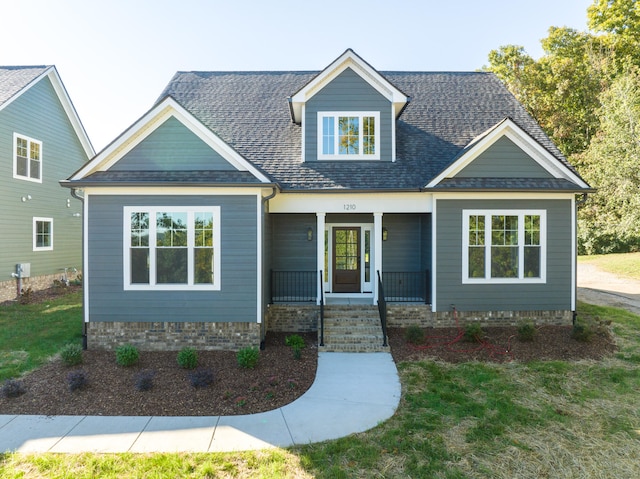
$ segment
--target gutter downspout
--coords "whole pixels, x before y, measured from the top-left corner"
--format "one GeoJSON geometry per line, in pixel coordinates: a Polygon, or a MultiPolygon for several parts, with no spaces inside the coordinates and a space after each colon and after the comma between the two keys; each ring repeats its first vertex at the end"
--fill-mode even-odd
{"type": "MultiPolygon", "coordinates": [[[[578,217],[578,210],[579,206],[583,204],[587,201],[588,197],[588,193],[582,193],[580,197],[575,200],[575,221],[576,243],[576,252],[573,259],[574,263],[574,269],[576,272],[576,280],[574,284],[574,294],[577,302],[578,291],[577,280],[577,258],[578,254],[577,249],[578,217]]],[[[575,327],[577,320],[577,309],[573,311],[572,323],[575,327]]]]}
{"type": "MultiPolygon", "coordinates": [[[[267,206],[267,202],[271,199],[275,197],[277,193],[277,189],[274,185],[272,188],[272,192],[269,196],[263,197],[261,203],[262,207],[261,216],[262,225],[261,232],[262,263],[261,268],[264,268],[264,259],[266,258],[265,243],[266,234],[265,229],[265,218],[267,206]]],[[[262,326],[260,346],[260,350],[265,350],[266,323],[263,319],[262,326]]],[[[265,304],[264,301],[265,294],[266,292],[263,285],[263,308],[265,304]]],[[[264,270],[262,272],[263,278],[265,277],[264,270]]],[[[269,282],[270,280],[270,274],[269,276],[269,282]]]]}
{"type": "MultiPolygon", "coordinates": [[[[72,197],[80,201],[82,205],[81,244],[81,255],[83,263],[82,266],[82,307],[83,315],[86,314],[85,290],[84,271],[85,267],[84,262],[85,257],[84,253],[85,247],[84,227],[85,209],[84,196],[78,195],[78,188],[71,188],[70,191],[72,197]]],[[[86,351],[88,346],[87,335],[87,323],[83,317],[82,338],[82,349],[86,351]]]]}

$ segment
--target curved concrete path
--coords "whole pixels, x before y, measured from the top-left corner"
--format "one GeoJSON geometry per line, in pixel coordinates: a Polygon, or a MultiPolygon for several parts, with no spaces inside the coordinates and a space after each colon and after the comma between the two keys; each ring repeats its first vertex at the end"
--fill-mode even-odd
{"type": "Polygon", "coordinates": [[[399,403],[401,388],[396,366],[389,353],[319,353],[316,379],[308,391],[294,402],[273,411],[251,415],[229,416],[180,417],[60,416],[0,415],[0,451],[76,453],[85,452],[105,453],[128,452],[223,452],[283,447],[335,439],[370,429],[393,415],[399,403]]]}

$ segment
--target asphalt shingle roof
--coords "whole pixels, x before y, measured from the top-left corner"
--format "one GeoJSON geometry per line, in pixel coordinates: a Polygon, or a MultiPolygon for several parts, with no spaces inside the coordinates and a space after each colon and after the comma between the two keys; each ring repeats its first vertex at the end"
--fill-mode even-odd
{"type": "Polygon", "coordinates": [[[265,172],[285,190],[348,189],[420,189],[446,168],[471,141],[508,116],[566,166],[575,171],[539,126],[494,74],[485,72],[380,72],[385,78],[412,99],[396,123],[397,159],[394,163],[379,161],[364,162],[328,161],[301,162],[301,126],[292,122],[288,98],[312,79],[319,72],[178,72],[165,89],[160,98],[170,95],[243,156],[265,172]]]}
{"type": "Polygon", "coordinates": [[[0,106],[1,106],[49,68],[48,66],[0,66],[0,106]]]}

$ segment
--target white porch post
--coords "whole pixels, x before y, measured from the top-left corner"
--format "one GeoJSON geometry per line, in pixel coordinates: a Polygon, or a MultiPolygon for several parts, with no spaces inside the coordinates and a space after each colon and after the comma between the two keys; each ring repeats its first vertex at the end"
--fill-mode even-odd
{"type": "Polygon", "coordinates": [[[322,286],[320,283],[320,276],[317,271],[323,270],[323,280],[326,280],[328,272],[324,270],[325,242],[325,221],[326,213],[322,212],[316,212],[317,219],[316,232],[317,258],[317,266],[316,270],[317,280],[317,304],[320,305],[322,286]]]}
{"type": "Polygon", "coordinates": [[[374,284],[374,304],[377,304],[378,300],[378,287],[377,272],[380,271],[382,275],[382,221],[383,213],[379,212],[379,213],[374,212],[374,240],[373,244],[374,258],[373,278],[374,284]]]}

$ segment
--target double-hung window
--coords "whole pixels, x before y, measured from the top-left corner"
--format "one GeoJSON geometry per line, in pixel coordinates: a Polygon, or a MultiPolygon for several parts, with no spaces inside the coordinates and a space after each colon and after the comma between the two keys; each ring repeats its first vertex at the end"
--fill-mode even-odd
{"type": "Polygon", "coordinates": [[[157,289],[172,290],[189,289],[220,290],[220,207],[124,207],[124,289],[157,289]]]}
{"type": "Polygon", "coordinates": [[[53,219],[49,218],[33,217],[33,251],[49,251],[53,250],[53,219]]]}
{"type": "Polygon", "coordinates": [[[546,281],[546,212],[542,210],[463,210],[463,272],[462,277],[463,283],[492,283],[535,282],[542,283],[546,281]]]}
{"type": "Polygon", "coordinates": [[[14,150],[13,173],[14,178],[37,182],[42,182],[42,142],[14,133],[14,150]]]}
{"type": "Polygon", "coordinates": [[[318,112],[318,159],[380,160],[380,112],[318,112]]]}

